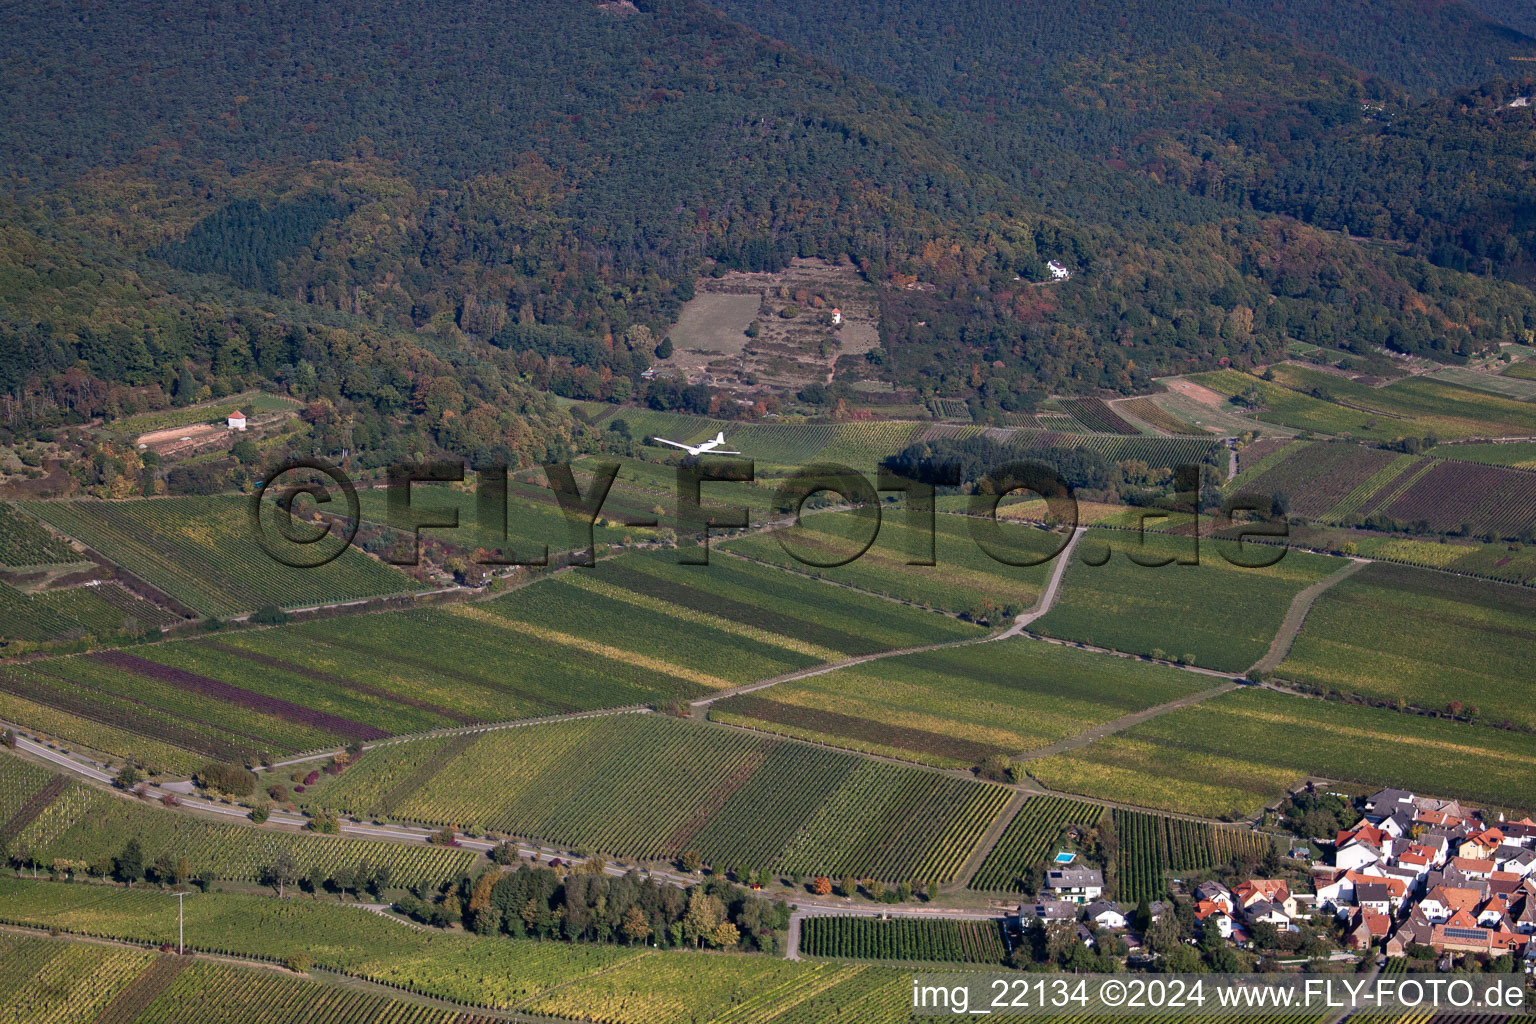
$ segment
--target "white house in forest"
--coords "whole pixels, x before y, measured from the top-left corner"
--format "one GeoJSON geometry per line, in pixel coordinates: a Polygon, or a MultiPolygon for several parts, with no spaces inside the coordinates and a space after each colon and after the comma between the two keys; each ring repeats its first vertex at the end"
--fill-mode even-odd
{"type": "Polygon", "coordinates": [[[1063,281],[1071,278],[1071,271],[1063,265],[1054,260],[1050,260],[1046,265],[1052,276],[1052,280],[1063,281]]]}

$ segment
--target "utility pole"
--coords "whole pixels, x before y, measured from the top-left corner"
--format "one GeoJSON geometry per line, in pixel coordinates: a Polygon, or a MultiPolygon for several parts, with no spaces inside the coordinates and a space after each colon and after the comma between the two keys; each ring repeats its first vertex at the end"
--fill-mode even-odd
{"type": "Polygon", "coordinates": [[[184,919],[183,915],[184,897],[188,894],[184,891],[180,891],[175,893],[178,899],[178,955],[184,954],[184,919]]]}

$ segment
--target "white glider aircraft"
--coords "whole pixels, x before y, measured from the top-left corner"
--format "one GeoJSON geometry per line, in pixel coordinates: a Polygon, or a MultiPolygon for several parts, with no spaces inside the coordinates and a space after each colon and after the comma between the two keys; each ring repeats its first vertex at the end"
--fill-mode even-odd
{"type": "Polygon", "coordinates": [[[697,445],[690,445],[658,437],[654,438],[657,442],[686,450],[691,455],[696,457],[703,454],[708,453],[727,455],[737,455],[742,453],[738,451],[723,450],[719,447],[725,443],[723,432],[718,432],[714,438],[702,442],[697,445]]]}

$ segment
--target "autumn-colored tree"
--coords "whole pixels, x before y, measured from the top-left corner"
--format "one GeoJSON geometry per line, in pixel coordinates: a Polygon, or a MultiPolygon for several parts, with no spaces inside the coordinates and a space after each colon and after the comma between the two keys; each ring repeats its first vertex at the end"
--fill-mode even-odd
{"type": "Polygon", "coordinates": [[[725,907],[720,899],[704,892],[702,888],[696,887],[690,891],[688,905],[683,918],[683,934],[686,939],[696,945],[701,945],[712,936],[725,917],[725,907]]]}
{"type": "Polygon", "coordinates": [[[823,876],[819,876],[814,879],[812,886],[813,893],[819,896],[828,896],[832,891],[833,885],[829,877],[823,876]]]}
{"type": "Polygon", "coordinates": [[[722,921],[713,931],[710,936],[710,943],[719,949],[732,949],[739,943],[740,937],[739,931],[735,925],[729,921],[722,921]]]}
{"type": "Polygon", "coordinates": [[[681,856],[680,861],[683,870],[693,873],[698,872],[702,867],[702,857],[698,850],[694,849],[690,849],[683,852],[681,856]]]}
{"type": "Polygon", "coordinates": [[[643,944],[651,934],[651,929],[644,914],[638,905],[631,905],[626,914],[621,929],[631,945],[637,942],[643,944]]]}

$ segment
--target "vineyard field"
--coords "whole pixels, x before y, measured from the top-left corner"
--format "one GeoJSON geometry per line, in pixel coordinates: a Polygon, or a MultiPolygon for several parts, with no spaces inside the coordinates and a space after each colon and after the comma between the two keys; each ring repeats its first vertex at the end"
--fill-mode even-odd
{"type": "MultiPolygon", "coordinates": [[[[1037,601],[1054,562],[1024,567],[1008,565],[990,556],[974,538],[975,521],[960,515],[935,515],[932,566],[908,564],[926,555],[927,529],[909,525],[904,514],[893,507],[884,510],[873,545],[848,564],[824,568],[807,562],[833,562],[855,555],[867,536],[867,528],[850,512],[822,512],[805,517],[798,528],[729,541],[724,550],[874,593],[954,612],[979,612],[983,594],[1002,615],[1006,608],[1022,611],[1037,601]]],[[[1024,524],[1001,526],[1013,561],[1043,558],[1062,548],[1063,537],[1024,524]]]]}
{"type": "MultiPolygon", "coordinates": [[[[310,833],[297,833],[217,821],[136,802],[71,782],[35,812],[32,820],[15,833],[42,864],[60,858],[88,861],[119,854],[130,839],[138,839],[149,863],[162,854],[186,859],[194,873],[207,869],[218,878],[236,881],[259,881],[263,870],[284,850],[290,854],[302,875],[315,868],[328,874],[338,867],[354,867],[365,860],[373,868],[389,868],[391,885],[403,888],[423,882],[434,886],[452,878],[475,862],[473,852],[441,847],[381,843],[310,833]]],[[[25,789],[31,780],[3,777],[0,805],[16,802],[15,787],[25,789]]]]}
{"type": "Polygon", "coordinates": [[[1372,440],[1390,440],[1398,437],[1434,435],[1443,438],[1536,435],[1536,406],[1519,400],[1468,389],[1422,376],[1411,376],[1377,388],[1295,364],[1283,363],[1273,366],[1273,382],[1232,370],[1196,375],[1193,380],[1226,396],[1237,395],[1256,388],[1265,407],[1257,418],[1299,429],[1372,440]]]}
{"type": "Polygon", "coordinates": [[[835,915],[806,917],[802,923],[801,950],[811,957],[981,964],[1002,964],[1010,949],[1002,921],[918,920],[907,918],[882,919],[856,916],[835,915]]]}
{"type": "Polygon", "coordinates": [[[1117,809],[1112,813],[1120,846],[1117,861],[1118,899],[1124,903],[1166,898],[1168,872],[1201,871],[1232,862],[1234,858],[1259,858],[1269,846],[1270,840],[1262,834],[1237,827],[1226,827],[1148,813],[1117,809]]]}
{"type": "Polygon", "coordinates": [[[1316,700],[1245,688],[1162,716],[1072,752],[1029,762],[1029,773],[1052,789],[1132,803],[1146,807],[1235,820],[1253,815],[1310,775],[1366,786],[1391,786],[1471,801],[1479,805],[1521,810],[1536,807],[1536,767],[1529,758],[1529,738],[1524,734],[1330,701],[1316,700]]]}
{"type": "Polygon", "coordinates": [[[31,502],[25,509],[202,614],[213,616],[235,615],[269,604],[291,607],[418,591],[416,581],[352,548],[320,569],[292,569],[277,562],[259,547],[247,518],[247,498],[223,497],[184,497],[116,502],[95,501],[31,502]]]}
{"type": "Polygon", "coordinates": [[[1020,754],[1126,714],[1182,697],[1201,688],[1204,681],[1178,670],[1022,639],[900,656],[777,685],[769,689],[726,699],[711,706],[710,717],[729,723],[942,767],[967,768],[994,754],[1020,754]]]}
{"type": "Polygon", "coordinates": [[[1387,517],[1402,523],[1423,523],[1436,532],[1461,530],[1472,534],[1511,538],[1529,533],[1536,520],[1536,473],[1459,461],[1436,461],[1430,469],[1381,503],[1378,510],[1387,517]]]}
{"type": "Polygon", "coordinates": [[[816,747],[653,715],[618,715],[509,729],[482,735],[451,760],[437,761],[429,755],[409,765],[396,750],[380,761],[367,754],[336,781],[323,781],[304,795],[311,807],[355,807],[388,792],[396,818],[432,825],[487,828],[572,849],[593,851],[628,860],[662,860],[696,848],[708,863],[805,874],[854,875],[891,881],[943,881],[952,877],[1007,801],[1007,789],[864,759],[816,747]],[[393,786],[369,785],[367,775],[386,771],[393,786]]]}
{"type": "Polygon", "coordinates": [[[1312,518],[1323,518],[1340,503],[1377,477],[1378,473],[1392,466],[1399,457],[1394,453],[1353,444],[1320,442],[1294,445],[1288,449],[1284,459],[1263,472],[1243,476],[1242,489],[1268,496],[1289,495],[1290,510],[1295,514],[1312,518]]]}
{"type": "Polygon", "coordinates": [[[1531,470],[1536,470],[1536,442],[1505,442],[1501,443],[1472,443],[1439,445],[1427,452],[1431,456],[1444,459],[1531,470]]]}
{"type": "Polygon", "coordinates": [[[1103,399],[1092,398],[1058,400],[1060,406],[1089,432],[1123,435],[1137,435],[1141,433],[1139,429],[1116,413],[1103,399]]]}
{"type": "MultiPolygon", "coordinates": [[[[1136,533],[1092,529],[1079,543],[1054,608],[1031,627],[1039,633],[1141,655],[1162,651],[1170,659],[1192,654],[1196,666],[1240,674],[1264,655],[1296,593],[1344,566],[1342,560],[1292,550],[1270,567],[1249,569],[1232,566],[1218,552],[1218,545],[1208,541],[1199,547],[1199,565],[1170,564],[1151,568],[1132,561],[1128,554],[1136,549],[1136,533]],[[1111,557],[1102,565],[1086,564],[1086,557],[1102,557],[1108,549],[1111,557]]],[[[1142,561],[1195,556],[1193,539],[1148,533],[1142,561]]]]}
{"type": "Polygon", "coordinates": [[[1043,865],[1055,851],[1054,845],[1064,830],[1071,826],[1093,827],[1104,817],[1106,810],[1103,806],[1056,796],[1032,796],[1026,802],[989,853],[968,887],[974,890],[1010,892],[1023,892],[1022,878],[1030,868],[1043,865]]]}
{"type": "Polygon", "coordinates": [[[13,504],[0,501],[0,566],[12,568],[75,563],[85,561],[83,556],[13,504]]]}
{"type": "Polygon", "coordinates": [[[12,697],[18,721],[154,767],[186,766],[168,747],[223,760],[248,761],[403,733],[620,706],[668,703],[810,665],[912,644],[962,638],[981,631],[963,622],[717,553],[709,567],[678,565],[662,553],[605,560],[599,568],[543,579],[490,602],[330,619],[263,630],[151,645],[124,652],[65,657],[0,669],[0,702],[12,697]],[[456,652],[447,660],[424,653],[439,648],[456,652]]]}
{"type": "Polygon", "coordinates": [[[54,1024],[238,1024],[257,1019],[275,1024],[457,1024],[463,1019],[457,1012],[340,988],[266,970],[183,958],[128,948],[9,936],[0,940],[0,969],[7,977],[0,1020],[48,1021],[54,1024]]]}
{"type": "Polygon", "coordinates": [[[1536,592],[1503,584],[1471,580],[1433,571],[1376,563],[1324,592],[1310,612],[1302,630],[1276,674],[1320,689],[1440,711],[1454,700],[1465,709],[1475,708],[1478,720],[1493,723],[1510,722],[1524,729],[1536,728],[1536,711],[1531,705],[1527,675],[1536,654],[1536,592]]]}
{"type": "Polygon", "coordinates": [[[1210,432],[1189,422],[1158,405],[1150,398],[1135,398],[1117,402],[1116,406],[1145,423],[1168,434],[1192,436],[1208,436],[1210,432]]]}
{"type": "MultiPolygon", "coordinates": [[[[194,951],[282,963],[299,952],[312,956],[317,966],[410,992],[426,994],[472,1006],[507,1009],[580,978],[594,975],[646,954],[620,947],[488,937],[408,928],[358,908],[303,898],[280,899],[215,892],[185,899],[185,946],[194,951]]],[[[121,888],[0,878],[0,922],[149,944],[176,944],[178,929],[177,900],[167,892],[150,887],[121,888]]]]}

